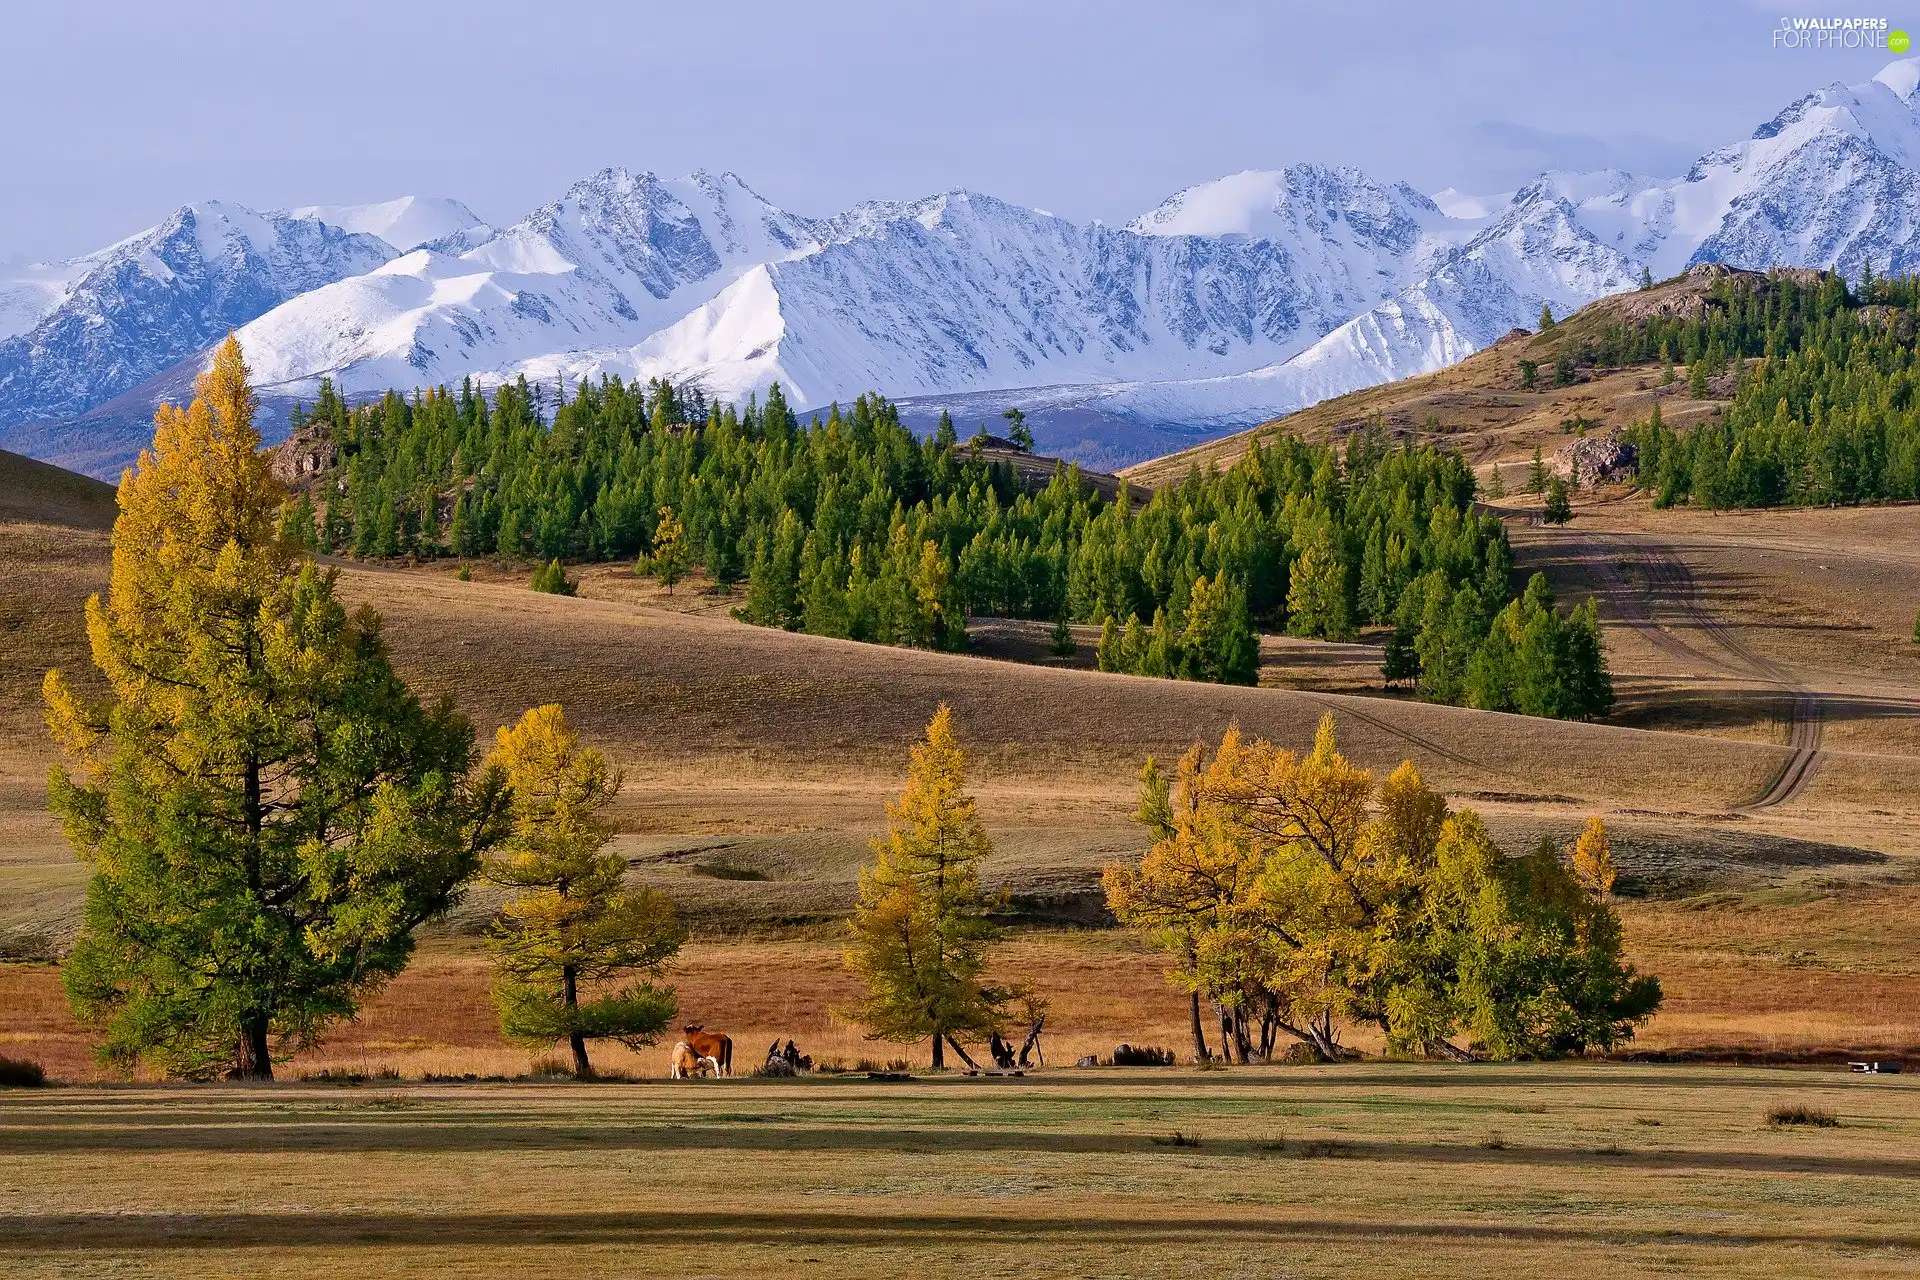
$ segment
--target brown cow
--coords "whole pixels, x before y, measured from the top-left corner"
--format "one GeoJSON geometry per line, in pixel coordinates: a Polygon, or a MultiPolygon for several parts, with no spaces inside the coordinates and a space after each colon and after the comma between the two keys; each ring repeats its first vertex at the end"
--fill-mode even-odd
{"type": "Polygon", "coordinates": [[[720,1076],[720,1064],[714,1057],[700,1055],[684,1040],[674,1046],[671,1053],[670,1079],[689,1079],[704,1075],[715,1077],[720,1076]]]}
{"type": "Polygon", "coordinates": [[[703,1024],[689,1024],[683,1027],[684,1040],[697,1056],[714,1058],[719,1068],[719,1074],[731,1076],[732,1040],[725,1033],[709,1033],[704,1031],[703,1024]]]}

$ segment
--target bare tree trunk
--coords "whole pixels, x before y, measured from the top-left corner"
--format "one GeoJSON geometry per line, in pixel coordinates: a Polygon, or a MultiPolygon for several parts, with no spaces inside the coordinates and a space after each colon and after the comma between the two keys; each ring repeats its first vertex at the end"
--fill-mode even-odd
{"type": "Polygon", "coordinates": [[[1247,1018],[1244,1003],[1233,1007],[1232,1029],[1236,1050],[1243,1065],[1252,1062],[1252,1052],[1247,1033],[1247,1018]]]}
{"type": "Polygon", "coordinates": [[[573,1066],[573,1072],[576,1079],[585,1080],[592,1078],[592,1071],[586,1049],[586,1040],[583,1034],[577,1027],[578,996],[576,971],[572,965],[562,966],[563,1000],[569,1014],[569,1022],[575,1026],[569,1037],[573,1066]]]}
{"type": "Polygon", "coordinates": [[[1023,1068],[1029,1066],[1029,1053],[1037,1053],[1040,1065],[1044,1067],[1044,1052],[1040,1047],[1040,1039],[1046,1016],[1042,1014],[1032,1025],[1019,1052],[1018,1065],[1023,1068]]]}
{"type": "Polygon", "coordinates": [[[1423,1052],[1430,1057],[1439,1057],[1457,1063],[1472,1063],[1480,1061],[1479,1057],[1470,1051],[1454,1045],[1443,1037],[1433,1037],[1422,1042],[1423,1052]]]}
{"type": "Polygon", "coordinates": [[[935,1070],[943,1070],[945,1065],[944,1060],[943,1039],[941,1035],[936,1033],[933,1038],[932,1049],[931,1067],[935,1070]]]}
{"type": "Polygon", "coordinates": [[[1191,1029],[1197,1061],[1204,1063],[1210,1061],[1210,1052],[1205,1037],[1201,1014],[1201,1004],[1198,990],[1190,993],[1190,1007],[1191,1029]]]}
{"type": "Polygon", "coordinates": [[[965,1049],[958,1041],[949,1034],[944,1037],[967,1067],[974,1070],[978,1070],[978,1064],[970,1057],[965,1049]]]}
{"type": "Polygon", "coordinates": [[[1234,1061],[1234,1044],[1232,1036],[1230,1011],[1226,1006],[1216,1004],[1220,1025],[1223,1060],[1230,1064],[1234,1061]]]}
{"type": "Polygon", "coordinates": [[[251,1014],[242,1019],[234,1063],[228,1078],[238,1080],[271,1081],[273,1077],[269,1043],[269,1020],[265,1014],[251,1014]]]}

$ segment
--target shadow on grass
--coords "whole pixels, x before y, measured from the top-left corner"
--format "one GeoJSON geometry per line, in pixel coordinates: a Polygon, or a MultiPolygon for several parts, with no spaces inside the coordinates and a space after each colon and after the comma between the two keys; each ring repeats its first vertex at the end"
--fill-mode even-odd
{"type": "Polygon", "coordinates": [[[1099,1218],[1085,1216],[927,1215],[801,1211],[675,1211],[603,1212],[566,1211],[536,1214],[290,1213],[0,1215],[0,1248],[39,1251],[158,1250],[349,1246],[457,1246],[754,1244],[851,1246],[949,1243],[963,1239],[1005,1244],[1137,1245],[1285,1241],[1304,1243],[1387,1238],[1434,1241],[1534,1241],[1607,1245],[1813,1248],[1867,1250],[1920,1248],[1920,1233],[1909,1232],[1687,1231],[1530,1223],[1475,1223],[1221,1217],[1099,1218]]]}
{"type": "MultiPolygon", "coordinates": [[[[1161,1150],[1154,1134],[1095,1134],[1007,1128],[828,1127],[797,1124],[591,1124],[488,1123],[470,1118],[444,1122],[425,1115],[409,1121],[224,1123],[195,1125],[16,1129],[0,1134],[0,1154],[208,1152],[241,1156],[297,1152],[344,1154],[435,1152],[634,1151],[687,1152],[824,1152],[1084,1154],[1147,1154],[1161,1150]]],[[[1693,1170],[1763,1174],[1795,1173],[1920,1180],[1920,1160],[1732,1151],[1514,1146],[1491,1151],[1477,1144],[1406,1143],[1356,1138],[1276,1145],[1269,1139],[1205,1138],[1208,1156],[1268,1159],[1327,1158],[1419,1165],[1485,1165],[1596,1168],[1630,1171],[1693,1170]]]]}

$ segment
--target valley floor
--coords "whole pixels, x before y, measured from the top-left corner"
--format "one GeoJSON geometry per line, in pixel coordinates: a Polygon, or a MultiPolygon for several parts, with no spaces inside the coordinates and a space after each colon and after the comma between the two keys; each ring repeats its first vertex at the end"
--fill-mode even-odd
{"type": "Polygon", "coordinates": [[[1920,1268],[1920,1081],[1771,1070],[1589,1064],[1479,1068],[1374,1063],[1368,1066],[1230,1071],[1057,1069],[1015,1080],[829,1078],[782,1084],[739,1079],[634,1085],[83,1088],[8,1095],[0,1109],[0,1270],[11,1276],[289,1274],[313,1277],[505,1275],[1135,1276],[1552,1275],[1894,1276],[1920,1268]],[[1767,1113],[1787,1105],[1830,1113],[1837,1127],[1770,1126],[1767,1113]]]}

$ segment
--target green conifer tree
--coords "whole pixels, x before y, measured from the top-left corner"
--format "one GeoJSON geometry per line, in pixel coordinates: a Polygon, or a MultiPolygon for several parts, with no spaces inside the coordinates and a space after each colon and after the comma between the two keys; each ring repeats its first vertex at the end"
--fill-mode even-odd
{"type": "Polygon", "coordinates": [[[407,963],[417,926],[447,911],[501,829],[502,791],[497,779],[470,782],[472,727],[448,707],[423,708],[390,667],[377,616],[364,607],[352,615],[334,598],[334,581],[277,531],[282,491],[271,475],[253,423],[256,404],[237,342],[229,338],[200,379],[190,408],[161,407],[153,444],[121,481],[108,597],[88,601],[88,635],[108,693],[96,703],[51,670],[44,681],[49,726],[76,773],[58,765],[49,779],[50,804],[92,872],[79,936],[61,972],[76,1016],[102,1033],[101,1058],[125,1070],[142,1061],[172,1076],[271,1079],[274,1053],[311,1044],[407,963]]]}

